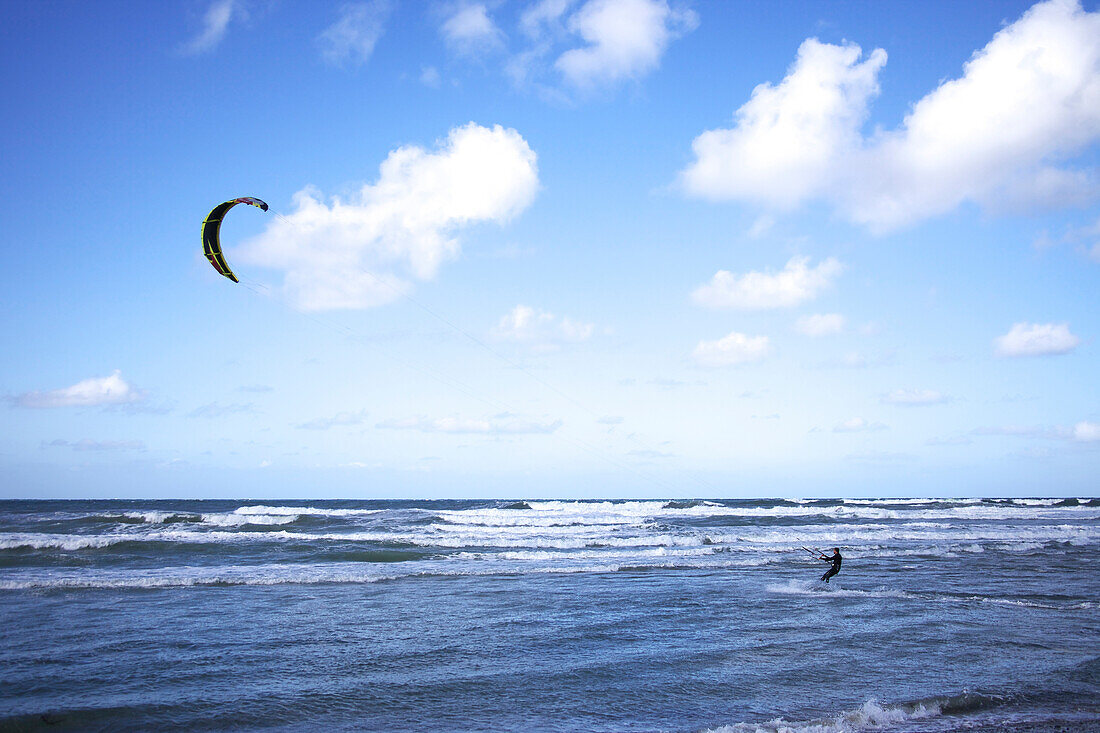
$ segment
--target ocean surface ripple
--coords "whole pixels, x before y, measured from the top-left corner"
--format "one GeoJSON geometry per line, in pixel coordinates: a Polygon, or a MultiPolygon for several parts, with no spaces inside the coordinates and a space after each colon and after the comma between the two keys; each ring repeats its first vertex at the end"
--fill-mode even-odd
{"type": "Polygon", "coordinates": [[[774,732],[1100,730],[1100,499],[917,499],[590,501],[139,501],[5,501],[0,510],[0,730],[138,730],[161,729],[456,731],[765,731],[774,732]],[[844,555],[843,571],[828,586],[817,579],[827,566],[808,551],[838,546],[844,555]]]}

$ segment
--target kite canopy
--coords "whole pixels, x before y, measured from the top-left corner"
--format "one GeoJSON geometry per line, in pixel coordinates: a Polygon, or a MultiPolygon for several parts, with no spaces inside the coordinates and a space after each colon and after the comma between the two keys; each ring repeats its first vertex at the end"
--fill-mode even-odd
{"type": "Polygon", "coordinates": [[[220,242],[220,225],[226,213],[237,204],[242,203],[257,207],[264,211],[268,211],[268,205],[262,200],[251,197],[240,197],[217,205],[209,214],[203,222],[202,234],[204,254],[218,273],[228,278],[234,282],[240,282],[227,265],[222,252],[220,242]]]}

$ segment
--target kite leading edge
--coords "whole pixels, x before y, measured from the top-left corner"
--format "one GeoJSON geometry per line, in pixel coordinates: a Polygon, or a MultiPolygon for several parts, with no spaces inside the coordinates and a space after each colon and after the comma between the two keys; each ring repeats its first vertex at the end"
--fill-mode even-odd
{"type": "Polygon", "coordinates": [[[227,265],[222,252],[220,242],[220,225],[226,213],[237,204],[242,203],[257,207],[266,212],[269,205],[257,198],[249,197],[240,197],[217,205],[209,214],[203,222],[202,234],[204,253],[211,264],[220,274],[235,282],[240,282],[227,265]]]}

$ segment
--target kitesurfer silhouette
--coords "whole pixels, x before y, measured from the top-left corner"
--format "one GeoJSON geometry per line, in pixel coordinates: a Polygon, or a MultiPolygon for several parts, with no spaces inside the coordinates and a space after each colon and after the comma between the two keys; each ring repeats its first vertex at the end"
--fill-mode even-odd
{"type": "Polygon", "coordinates": [[[832,556],[826,556],[822,554],[819,559],[833,564],[823,575],[821,579],[826,583],[829,583],[829,579],[840,572],[842,561],[842,557],[838,548],[834,547],[832,556]]]}

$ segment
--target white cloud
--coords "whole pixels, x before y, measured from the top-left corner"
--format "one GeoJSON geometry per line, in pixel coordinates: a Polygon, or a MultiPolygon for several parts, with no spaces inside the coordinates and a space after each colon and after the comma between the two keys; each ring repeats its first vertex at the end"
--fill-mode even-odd
{"type": "Polygon", "coordinates": [[[552,350],[564,343],[574,343],[588,340],[595,331],[595,325],[576,321],[566,317],[558,317],[551,313],[520,304],[502,318],[492,332],[494,337],[500,340],[521,343],[541,351],[552,350]]]}
{"type": "Polygon", "coordinates": [[[309,187],[295,194],[295,212],[272,222],[265,231],[231,256],[244,262],[285,272],[284,291],[300,308],[311,311],[366,308],[394,301],[412,288],[412,281],[433,279],[442,263],[458,256],[460,246],[453,232],[477,221],[503,222],[523,211],[535,197],[538,188],[537,157],[517,131],[496,126],[488,128],[473,123],[454,129],[434,153],[413,145],[397,149],[382,163],[377,183],[365,185],[345,201],[335,197],[326,205],[315,190],[309,187]]]}
{"type": "Polygon", "coordinates": [[[966,201],[997,209],[1075,204],[1097,199],[1100,187],[1093,173],[1066,167],[1066,160],[1100,140],[1100,12],[1086,13],[1075,0],[1052,0],[1037,4],[1001,31],[964,66],[962,77],[947,81],[915,103],[899,129],[862,137],[868,99],[877,91],[877,76],[885,61],[885,53],[877,49],[861,64],[858,46],[834,46],[811,39],[804,43],[787,77],[778,85],[761,84],[737,114],[734,128],[706,131],[694,141],[696,160],[680,177],[687,192],[707,198],[743,200],[782,209],[816,197],[831,202],[849,219],[881,232],[951,211],[966,201]]]}
{"type": "Polygon", "coordinates": [[[437,90],[442,84],[442,80],[439,70],[433,66],[427,66],[422,68],[420,77],[420,81],[423,85],[437,90]]]}
{"type": "Polygon", "coordinates": [[[419,416],[411,418],[386,420],[378,424],[378,428],[391,429],[414,430],[427,433],[467,434],[505,435],[530,434],[543,434],[552,433],[562,425],[561,420],[533,420],[520,418],[512,415],[503,414],[486,418],[476,419],[454,417],[434,418],[419,416]]]}
{"type": "Polygon", "coordinates": [[[732,332],[725,337],[714,341],[700,341],[693,353],[693,357],[697,364],[706,367],[722,367],[758,361],[766,357],[770,351],[770,344],[767,336],[759,336],[751,337],[741,333],[732,332]]]}
{"type": "Polygon", "coordinates": [[[452,7],[440,30],[446,42],[451,49],[463,55],[474,55],[501,46],[503,42],[503,34],[489,16],[487,6],[481,3],[461,3],[452,7]]]}
{"type": "Polygon", "coordinates": [[[866,116],[867,100],[878,91],[877,74],[886,61],[886,54],[880,48],[860,63],[861,50],[857,45],[833,46],[810,38],[800,46],[797,57],[786,78],[777,86],[765,83],[755,87],[749,101],[736,112],[734,128],[706,131],[692,142],[697,161],[682,173],[681,182],[689,193],[709,199],[742,199],[780,208],[791,207],[806,198],[823,192],[832,171],[836,170],[846,153],[858,145],[858,130],[866,116]]]}
{"type": "Polygon", "coordinates": [[[870,432],[888,429],[886,425],[880,422],[869,421],[861,417],[855,417],[836,424],[832,431],[837,433],[860,432],[870,432]]]}
{"type": "Polygon", "coordinates": [[[520,28],[527,37],[537,39],[546,34],[548,30],[560,25],[566,12],[575,0],[539,0],[526,8],[520,16],[520,28]]]}
{"type": "Polygon", "coordinates": [[[915,406],[941,404],[948,402],[950,398],[940,392],[932,390],[921,390],[896,390],[882,397],[884,403],[902,406],[915,406]]]}
{"type": "Polygon", "coordinates": [[[718,271],[710,282],[699,287],[692,294],[693,300],[700,305],[712,308],[728,308],[752,310],[792,307],[814,298],[830,285],[844,268],[835,258],[828,258],[815,267],[808,266],[809,257],[793,257],[781,272],[776,273],[752,271],[739,276],[724,270],[718,271]]]}
{"type": "Polygon", "coordinates": [[[183,53],[191,55],[201,54],[213,50],[223,39],[227,31],[229,24],[235,17],[242,18],[247,17],[246,11],[237,0],[214,0],[205,13],[203,19],[203,29],[198,35],[182,47],[183,53]]]}
{"type": "Polygon", "coordinates": [[[32,408],[80,407],[122,405],[137,403],[144,399],[145,395],[123,379],[118,369],[109,376],[88,378],[68,387],[43,392],[35,391],[22,394],[10,399],[17,406],[32,408]]]}
{"type": "Polygon", "coordinates": [[[362,410],[355,412],[349,412],[345,411],[339,412],[335,415],[330,417],[317,418],[297,425],[298,429],[325,430],[339,426],[351,426],[363,424],[366,420],[367,414],[367,410],[362,410]]]}
{"type": "Polygon", "coordinates": [[[325,61],[337,65],[348,63],[359,65],[368,61],[378,40],[382,35],[385,23],[390,11],[390,4],[388,0],[371,0],[367,2],[348,3],[340,8],[338,20],[322,32],[318,38],[325,61]]]}
{"type": "Polygon", "coordinates": [[[122,441],[114,440],[94,440],[85,438],[74,442],[61,439],[54,440],[49,443],[43,443],[43,447],[68,447],[75,451],[98,451],[133,450],[143,451],[146,447],[143,441],[137,440],[122,441]]]}
{"type": "Polygon", "coordinates": [[[818,337],[840,333],[844,329],[845,320],[842,314],[815,314],[799,318],[795,325],[796,331],[806,336],[818,337]]]}
{"type": "Polygon", "coordinates": [[[1076,423],[1073,429],[1073,439],[1082,442],[1093,442],[1100,441],[1100,424],[1086,421],[1076,423]]]}
{"type": "Polygon", "coordinates": [[[673,9],[665,0],[590,0],[567,20],[569,29],[583,38],[590,45],[564,52],[555,63],[556,67],[572,85],[585,88],[640,76],[656,68],[668,44],[679,35],[696,27],[698,20],[694,11],[673,9]]]}
{"type": "Polygon", "coordinates": [[[1068,324],[1033,324],[1021,322],[1014,324],[1008,333],[994,340],[996,351],[999,356],[1012,357],[1064,354],[1070,352],[1080,343],[1080,339],[1069,331],[1068,324]]]}
{"type": "Polygon", "coordinates": [[[233,403],[225,404],[217,402],[212,402],[192,410],[188,415],[188,417],[214,419],[235,414],[247,414],[256,412],[253,403],[233,403]]]}

